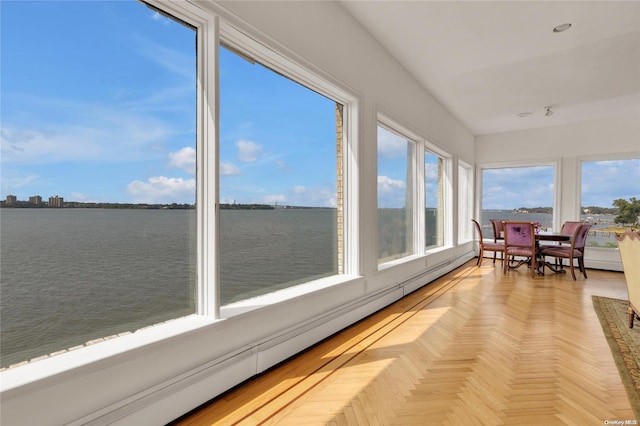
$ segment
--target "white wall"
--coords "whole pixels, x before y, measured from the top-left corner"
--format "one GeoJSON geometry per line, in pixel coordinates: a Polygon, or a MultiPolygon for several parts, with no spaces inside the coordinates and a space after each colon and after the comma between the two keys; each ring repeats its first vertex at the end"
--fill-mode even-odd
{"type": "MultiPolygon", "coordinates": [[[[581,191],[580,172],[580,164],[581,160],[640,158],[640,111],[636,116],[621,117],[521,131],[479,136],[476,137],[476,163],[479,167],[488,164],[534,161],[553,161],[559,164],[559,208],[557,226],[566,221],[580,220],[580,195],[581,191]]],[[[617,250],[592,248],[587,248],[585,255],[585,264],[589,268],[623,271],[617,250]]],[[[638,186],[640,192],[640,182],[638,186]]]]}
{"type": "Polygon", "coordinates": [[[1,423],[9,425],[62,424],[161,424],[171,420],[248,378],[392,302],[420,286],[457,267],[473,256],[471,244],[447,248],[429,256],[416,256],[402,264],[377,272],[376,233],[376,119],[378,110],[382,110],[469,164],[474,164],[474,137],[428,94],[416,82],[402,67],[337,5],[331,2],[230,2],[223,4],[241,20],[209,3],[198,3],[203,7],[222,13],[222,18],[238,23],[246,31],[295,56],[353,91],[360,99],[360,132],[358,170],[360,182],[359,198],[362,274],[344,282],[273,305],[268,304],[243,315],[220,320],[192,316],[30,364],[1,372],[1,423]]]}
{"type": "Polygon", "coordinates": [[[622,117],[521,131],[510,132],[498,134],[477,136],[475,161],[480,164],[500,162],[557,158],[572,158],[614,155],[620,156],[640,151],[640,112],[634,116],[622,117]]]}

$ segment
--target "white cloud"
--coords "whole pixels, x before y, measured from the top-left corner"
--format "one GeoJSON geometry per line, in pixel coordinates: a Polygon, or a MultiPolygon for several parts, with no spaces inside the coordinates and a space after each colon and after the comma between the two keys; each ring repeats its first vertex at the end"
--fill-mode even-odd
{"type": "Polygon", "coordinates": [[[291,205],[304,206],[337,207],[337,197],[335,189],[327,187],[308,187],[300,185],[296,185],[288,190],[289,197],[287,203],[291,205]]]}
{"type": "Polygon", "coordinates": [[[195,179],[172,178],[160,176],[150,177],[147,182],[135,180],[128,184],[127,189],[129,194],[134,198],[134,202],[141,203],[193,203],[195,199],[195,194],[196,184],[195,179]]]}
{"type": "Polygon", "coordinates": [[[378,139],[378,152],[382,157],[389,158],[398,157],[407,155],[407,139],[390,132],[383,128],[378,127],[377,137],[378,139]]]}
{"type": "Polygon", "coordinates": [[[263,197],[263,201],[261,201],[265,204],[270,204],[281,203],[286,202],[286,196],[281,194],[275,194],[273,195],[268,195],[263,197]]]}
{"type": "Polygon", "coordinates": [[[62,161],[71,162],[91,160],[108,161],[139,160],[149,160],[151,154],[160,159],[161,151],[153,151],[154,145],[165,140],[174,133],[163,122],[152,116],[86,104],[71,105],[66,101],[41,99],[34,100],[40,109],[38,114],[62,117],[56,122],[37,121],[38,128],[19,127],[4,123],[0,133],[0,140],[3,163],[13,163],[48,164],[62,161]]]}
{"type": "Polygon", "coordinates": [[[30,175],[26,176],[22,176],[9,178],[5,176],[2,177],[2,184],[3,192],[12,192],[12,188],[21,188],[27,186],[31,184],[38,179],[38,175],[30,175]]]}
{"type": "Polygon", "coordinates": [[[231,163],[220,163],[220,175],[223,176],[231,176],[240,175],[241,173],[240,169],[235,165],[231,163]]]}
{"type": "MultiPolygon", "coordinates": [[[[183,51],[171,48],[139,35],[134,41],[138,53],[173,74],[181,77],[186,81],[194,81],[196,74],[194,53],[183,51]]],[[[170,24],[172,20],[167,20],[163,22],[170,24]]]]}
{"type": "Polygon", "coordinates": [[[280,170],[289,172],[290,171],[292,170],[290,166],[284,161],[282,160],[277,160],[276,163],[277,166],[280,170]]]}
{"type": "Polygon", "coordinates": [[[405,189],[405,182],[401,180],[397,180],[390,178],[386,176],[378,176],[378,193],[380,194],[391,193],[400,189],[405,189]]]}
{"type": "Polygon", "coordinates": [[[85,202],[92,202],[96,201],[96,200],[85,194],[78,192],[72,192],[70,197],[70,201],[85,202]]]}
{"type": "Polygon", "coordinates": [[[196,150],[191,147],[185,147],[180,150],[176,152],[169,153],[170,163],[169,161],[170,166],[181,169],[190,174],[195,174],[196,168],[196,150]]]}
{"type": "Polygon", "coordinates": [[[263,147],[255,142],[244,140],[240,140],[235,143],[238,149],[238,157],[241,161],[248,162],[255,162],[261,156],[263,147]]]}

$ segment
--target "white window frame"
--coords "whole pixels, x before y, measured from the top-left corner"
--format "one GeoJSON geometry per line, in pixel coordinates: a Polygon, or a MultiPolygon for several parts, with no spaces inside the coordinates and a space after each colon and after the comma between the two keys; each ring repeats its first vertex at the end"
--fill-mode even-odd
{"type": "Polygon", "coordinates": [[[423,227],[421,230],[423,237],[423,249],[425,253],[440,251],[453,246],[453,235],[454,219],[452,214],[453,210],[453,159],[452,155],[433,142],[432,139],[423,139],[423,152],[421,156],[422,170],[422,189],[423,197],[421,201],[422,215],[424,218],[424,210],[426,206],[424,195],[425,187],[424,155],[428,152],[441,158],[443,162],[443,203],[442,207],[443,211],[443,242],[442,246],[430,247],[426,247],[425,227],[423,218],[423,227]]]}
{"type": "Polygon", "coordinates": [[[474,206],[474,177],[473,166],[459,159],[458,160],[458,171],[457,175],[458,181],[457,189],[458,193],[458,203],[457,207],[458,219],[458,233],[457,235],[458,245],[473,241],[473,227],[470,220],[473,218],[474,206]]]}
{"type": "MultiPolygon", "coordinates": [[[[412,144],[412,159],[413,163],[412,172],[413,203],[412,214],[412,227],[413,233],[412,246],[409,252],[404,256],[382,262],[378,257],[377,245],[379,244],[378,227],[376,225],[376,258],[378,263],[378,267],[382,267],[397,264],[411,258],[417,254],[421,253],[424,239],[424,235],[418,232],[424,222],[424,218],[419,215],[420,209],[418,203],[420,197],[421,191],[418,190],[420,181],[420,177],[424,172],[424,164],[420,170],[419,154],[423,139],[416,133],[407,127],[399,123],[388,115],[382,112],[378,112],[377,121],[377,125],[394,134],[412,144]]],[[[376,159],[376,176],[379,171],[376,159]]],[[[377,193],[377,183],[376,186],[376,205],[378,200],[377,193]]],[[[376,213],[376,224],[378,220],[378,216],[376,213]]],[[[376,148],[376,155],[378,151],[376,148]]]]}
{"type": "MultiPolygon", "coordinates": [[[[583,202],[582,201],[582,173],[583,163],[591,162],[610,161],[640,160],[640,152],[635,153],[631,153],[624,155],[615,154],[577,157],[577,166],[575,182],[576,204],[574,211],[572,213],[574,220],[581,220],[582,211],[581,210],[583,202]]],[[[602,251],[606,252],[616,250],[611,248],[601,247],[596,247],[588,246],[587,249],[594,252],[602,251]]]]}
{"type": "Polygon", "coordinates": [[[282,47],[257,40],[265,40],[263,36],[251,34],[251,30],[222,10],[205,10],[202,4],[188,1],[178,2],[166,0],[144,0],[150,5],[194,27],[197,33],[197,67],[196,190],[197,264],[196,313],[182,317],[70,351],[63,351],[57,355],[8,369],[2,372],[1,393],[12,392],[36,385],[41,380],[51,379],[75,370],[96,368],[101,363],[110,363],[137,350],[209,327],[225,318],[310,293],[331,286],[350,282],[361,277],[358,166],[359,156],[358,131],[361,121],[358,96],[329,76],[282,47]],[[253,299],[253,307],[238,306],[225,312],[221,311],[218,284],[219,204],[219,150],[218,48],[221,37],[254,53],[267,65],[309,88],[327,96],[343,105],[343,187],[345,202],[343,215],[344,225],[344,273],[314,281],[253,299]]]}
{"type": "Polygon", "coordinates": [[[484,170],[495,169],[530,167],[537,167],[552,166],[554,170],[554,177],[553,181],[554,186],[553,203],[552,225],[554,230],[558,229],[560,221],[560,215],[562,179],[562,168],[560,159],[554,160],[524,161],[518,161],[495,163],[488,163],[478,164],[476,168],[476,174],[475,178],[476,184],[476,202],[475,211],[479,222],[482,223],[483,178],[482,178],[484,170]]]}
{"type": "MultiPolygon", "coordinates": [[[[229,22],[221,21],[219,26],[221,42],[247,58],[255,60],[272,70],[330,99],[343,105],[343,186],[344,202],[343,211],[344,239],[343,274],[331,276],[277,291],[222,307],[217,305],[218,318],[225,318],[243,313],[262,305],[275,303],[330,286],[346,282],[361,276],[361,270],[358,219],[358,169],[357,165],[358,153],[357,138],[358,120],[358,98],[347,89],[290,52],[281,53],[283,49],[276,49],[260,38],[252,35],[247,31],[242,31],[229,22]]],[[[216,205],[219,205],[218,195],[216,191],[216,205]]],[[[216,134],[216,148],[220,145],[216,134]]],[[[214,262],[219,263],[218,252],[214,262]]],[[[215,175],[219,178],[217,170],[215,175]]]]}
{"type": "Polygon", "coordinates": [[[453,172],[453,159],[452,155],[435,143],[433,138],[426,136],[395,118],[386,111],[378,110],[377,115],[377,123],[389,131],[415,143],[414,154],[414,208],[413,212],[414,220],[414,254],[377,265],[380,270],[412,259],[418,256],[422,256],[442,251],[453,246],[453,232],[454,220],[452,215],[453,207],[453,184],[452,180],[453,172]],[[425,193],[425,155],[426,151],[441,158],[443,162],[443,234],[443,242],[442,246],[426,248],[425,193]]]}

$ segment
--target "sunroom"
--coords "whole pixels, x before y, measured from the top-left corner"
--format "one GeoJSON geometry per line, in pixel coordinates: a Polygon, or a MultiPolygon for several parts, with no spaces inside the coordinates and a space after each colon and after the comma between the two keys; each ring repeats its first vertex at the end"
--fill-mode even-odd
{"type": "MultiPolygon", "coordinates": [[[[547,227],[556,230],[567,220],[601,221],[606,230],[617,214],[596,212],[593,207],[611,208],[614,200],[640,196],[640,2],[493,2],[207,1],[130,0],[109,2],[6,2],[2,4],[3,74],[2,347],[13,322],[29,329],[51,326],[62,314],[61,330],[80,330],[51,339],[37,338],[2,355],[0,416],[4,424],[164,424],[465,264],[478,253],[471,220],[527,214],[540,207],[547,227]],[[53,194],[66,208],[9,205],[53,194]],[[6,238],[40,240],[48,242],[11,250],[6,238]],[[68,262],[87,274],[67,289],[71,271],[68,262]],[[29,235],[7,225],[9,219],[24,223],[29,235]],[[37,263],[51,262],[53,252],[60,257],[36,275],[37,263]],[[26,303],[25,287],[41,279],[26,303]],[[106,194],[118,185],[127,199],[106,194]],[[64,223],[69,231],[47,240],[64,223]],[[89,184],[91,174],[105,179],[89,184]]],[[[585,254],[587,268],[622,271],[618,250],[600,233],[585,254]]]]}

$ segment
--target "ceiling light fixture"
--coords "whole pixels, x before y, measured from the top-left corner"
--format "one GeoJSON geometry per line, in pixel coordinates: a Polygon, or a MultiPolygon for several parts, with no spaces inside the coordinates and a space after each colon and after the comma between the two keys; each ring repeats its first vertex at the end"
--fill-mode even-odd
{"type": "Polygon", "coordinates": [[[564,23],[555,27],[553,30],[554,33],[559,33],[567,30],[573,25],[570,23],[564,23]]]}
{"type": "Polygon", "coordinates": [[[546,110],[545,115],[546,117],[550,117],[554,112],[551,110],[552,106],[546,106],[545,108],[546,110]]]}

